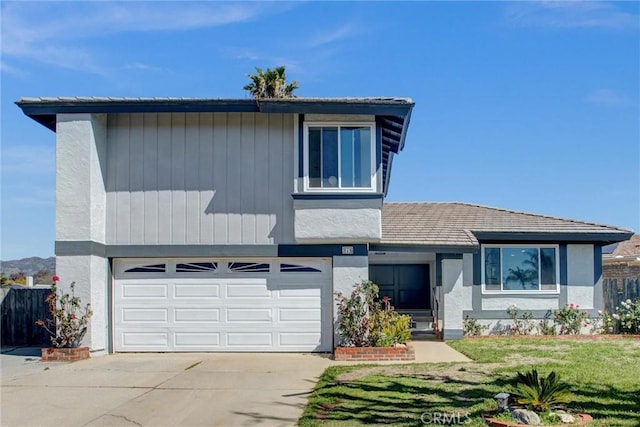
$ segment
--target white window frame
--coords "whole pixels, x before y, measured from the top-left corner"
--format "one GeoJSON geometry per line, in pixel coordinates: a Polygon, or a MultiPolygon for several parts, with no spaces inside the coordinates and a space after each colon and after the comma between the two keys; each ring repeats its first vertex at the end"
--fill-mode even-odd
{"type": "MultiPolygon", "coordinates": [[[[372,122],[305,122],[303,130],[303,171],[304,179],[303,192],[316,192],[320,193],[333,192],[375,192],[377,189],[377,167],[376,163],[377,149],[376,124],[372,122]],[[371,142],[370,158],[371,174],[371,183],[370,187],[333,187],[329,188],[313,187],[309,185],[309,127],[366,127],[370,128],[371,142]]],[[[338,152],[338,174],[339,186],[341,181],[341,151],[339,147],[338,152]]]]}
{"type": "MultiPolygon", "coordinates": [[[[510,295],[508,294],[524,295],[529,294],[533,295],[550,294],[552,295],[560,293],[560,256],[559,245],[549,244],[542,244],[523,243],[519,244],[483,244],[481,250],[481,272],[482,294],[489,294],[510,295]],[[500,252],[500,272],[501,290],[486,289],[485,262],[485,248],[533,248],[538,249],[551,248],[555,249],[555,276],[556,278],[555,289],[521,290],[504,290],[502,269],[504,264],[502,257],[502,249],[500,252]]],[[[539,283],[540,289],[543,284],[539,283]]],[[[544,284],[547,285],[554,285],[552,284],[544,284]]]]}

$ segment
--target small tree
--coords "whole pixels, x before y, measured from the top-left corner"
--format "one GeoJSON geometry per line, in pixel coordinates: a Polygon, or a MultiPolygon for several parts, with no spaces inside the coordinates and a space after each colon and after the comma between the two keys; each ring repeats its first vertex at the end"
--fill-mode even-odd
{"type": "Polygon", "coordinates": [[[75,296],[75,282],[71,283],[70,287],[71,293],[64,293],[58,290],[57,283],[60,279],[56,276],[53,276],[52,292],[48,295],[46,300],[52,319],[40,320],[36,321],[37,325],[43,327],[50,335],[51,344],[55,347],[62,348],[79,347],[81,342],[87,331],[89,320],[93,313],[89,304],[83,307],[80,298],[75,296]]]}
{"type": "Polygon", "coordinates": [[[298,88],[298,82],[294,81],[290,83],[286,83],[286,70],[284,66],[280,66],[273,69],[267,68],[266,72],[255,66],[256,74],[247,74],[251,82],[243,87],[243,90],[248,90],[255,99],[282,98],[291,98],[296,96],[292,93],[298,88]]]}
{"type": "Polygon", "coordinates": [[[50,270],[48,270],[45,269],[37,271],[33,277],[34,284],[47,283],[50,277],[51,278],[53,274],[50,270]]]}
{"type": "Polygon", "coordinates": [[[26,283],[26,274],[23,272],[19,272],[17,273],[13,273],[9,276],[9,280],[14,283],[17,284],[25,285],[26,283]]]}

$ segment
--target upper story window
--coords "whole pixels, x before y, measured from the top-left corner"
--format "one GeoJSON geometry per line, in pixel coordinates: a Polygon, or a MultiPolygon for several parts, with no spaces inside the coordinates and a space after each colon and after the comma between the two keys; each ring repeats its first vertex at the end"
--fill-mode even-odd
{"type": "Polygon", "coordinates": [[[485,291],[521,292],[542,291],[558,291],[559,281],[558,247],[551,245],[530,246],[526,245],[483,245],[482,257],[483,283],[485,291]]]}
{"type": "Polygon", "coordinates": [[[370,191],[375,190],[375,152],[374,124],[353,124],[320,124],[306,123],[304,129],[304,152],[305,190],[353,190],[370,191]]]}

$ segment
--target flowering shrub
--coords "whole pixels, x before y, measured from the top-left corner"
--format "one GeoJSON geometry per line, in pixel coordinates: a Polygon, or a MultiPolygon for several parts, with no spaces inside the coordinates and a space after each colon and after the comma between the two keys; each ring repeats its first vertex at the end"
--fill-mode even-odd
{"type": "Polygon", "coordinates": [[[404,343],[410,339],[410,317],[398,314],[391,305],[389,297],[383,297],[382,302],[378,300],[379,287],[371,281],[364,281],[355,285],[350,295],[346,296],[339,292],[336,293],[336,301],[338,305],[338,316],[339,320],[338,331],[341,336],[343,346],[352,347],[369,347],[373,346],[384,347],[399,343],[404,343]]]}
{"type": "Polygon", "coordinates": [[[600,334],[615,334],[619,333],[618,329],[618,322],[611,314],[606,311],[599,310],[597,318],[593,319],[593,332],[600,334]]]}
{"type": "Polygon", "coordinates": [[[563,335],[578,334],[581,330],[582,327],[587,327],[590,322],[590,319],[587,312],[579,309],[579,305],[569,304],[567,303],[562,309],[553,311],[554,319],[554,325],[559,326],[559,333],[563,335]]]}
{"type": "Polygon", "coordinates": [[[636,334],[640,333],[640,297],[634,301],[628,299],[622,302],[620,307],[616,307],[616,312],[611,316],[617,321],[620,332],[624,334],[636,334]]]}
{"type": "Polygon", "coordinates": [[[46,300],[52,319],[42,320],[36,321],[36,324],[42,327],[51,335],[50,339],[53,346],[58,348],[65,347],[78,347],[87,331],[88,322],[93,313],[88,303],[85,307],[82,307],[80,298],[75,296],[75,282],[70,284],[71,294],[63,292],[58,290],[57,283],[60,280],[58,276],[53,276],[52,292],[48,296],[46,300]]]}
{"type": "Polygon", "coordinates": [[[481,335],[485,330],[489,328],[489,326],[480,324],[477,319],[471,318],[467,315],[463,321],[463,332],[464,336],[477,336],[481,335]]]}
{"type": "Polygon", "coordinates": [[[553,314],[550,309],[545,315],[544,319],[540,320],[538,324],[538,330],[541,335],[556,335],[557,333],[556,329],[555,324],[549,324],[549,319],[553,314]]]}
{"type": "Polygon", "coordinates": [[[520,309],[515,305],[511,305],[507,310],[507,314],[512,318],[512,324],[508,332],[513,335],[527,335],[531,333],[534,329],[536,325],[533,320],[533,313],[526,311],[522,312],[521,318],[517,318],[520,313],[520,309]]]}

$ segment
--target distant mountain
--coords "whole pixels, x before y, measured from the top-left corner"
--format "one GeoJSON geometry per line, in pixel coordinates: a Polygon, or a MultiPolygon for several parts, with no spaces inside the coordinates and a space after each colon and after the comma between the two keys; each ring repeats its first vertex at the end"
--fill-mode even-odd
{"type": "Polygon", "coordinates": [[[52,257],[44,259],[39,257],[32,257],[16,260],[0,261],[0,272],[4,273],[7,277],[12,274],[22,272],[29,276],[29,275],[33,275],[42,270],[47,270],[54,274],[55,270],[55,257],[52,257]]]}

